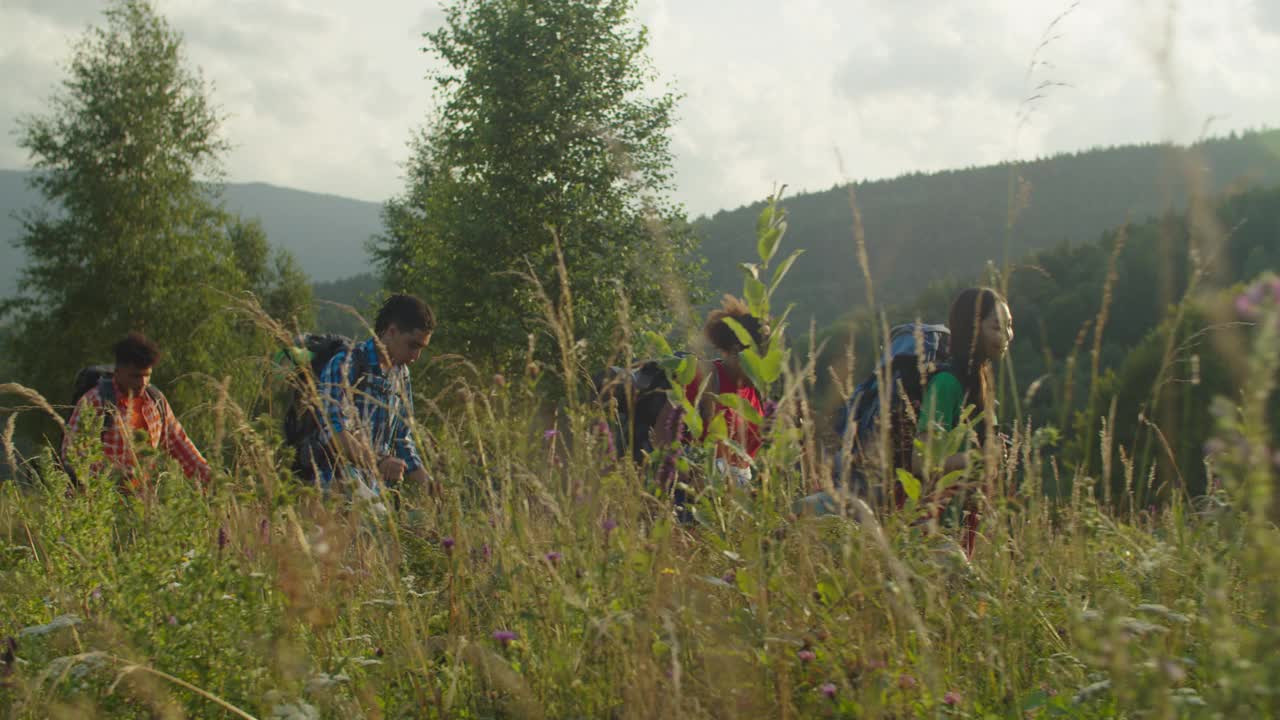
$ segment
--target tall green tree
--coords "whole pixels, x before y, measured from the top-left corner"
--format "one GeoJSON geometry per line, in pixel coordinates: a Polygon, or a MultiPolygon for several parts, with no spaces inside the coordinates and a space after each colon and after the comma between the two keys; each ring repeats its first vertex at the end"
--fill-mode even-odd
{"type": "MultiPolygon", "coordinates": [[[[279,309],[306,307],[309,290],[289,258],[272,258],[260,229],[240,222],[222,209],[219,198],[220,159],[229,146],[219,133],[220,119],[202,78],[185,63],[181,38],[146,0],[118,0],[105,9],[105,23],[87,31],[74,47],[67,74],[46,115],[23,118],[19,144],[30,152],[36,171],[32,182],[47,203],[22,215],[23,234],[17,242],[29,259],[21,277],[18,296],[2,306],[12,320],[9,350],[19,378],[57,401],[65,397],[77,367],[106,358],[110,342],[132,329],[143,331],[160,343],[169,357],[157,371],[163,381],[177,375],[221,377],[248,369],[231,367],[232,359],[244,357],[251,333],[229,313],[215,311],[246,290],[257,290],[279,309]]],[[[186,389],[165,388],[190,402],[205,389],[191,382],[186,389]]]]}
{"type": "Polygon", "coordinates": [[[627,293],[633,326],[659,329],[670,324],[670,291],[686,292],[700,272],[684,211],[669,199],[671,168],[668,134],[676,98],[671,92],[648,93],[656,77],[645,55],[647,33],[631,19],[632,0],[456,0],[445,8],[445,25],[427,36],[429,48],[449,65],[436,79],[438,115],[414,142],[406,189],[384,207],[385,232],[370,245],[388,289],[421,292],[438,310],[442,321],[434,343],[484,364],[509,365],[522,357],[543,310],[530,284],[512,274],[533,272],[557,301],[563,296],[557,273],[556,241],[562,250],[571,295],[573,328],[593,360],[607,356],[617,347],[619,286],[627,293]]]}

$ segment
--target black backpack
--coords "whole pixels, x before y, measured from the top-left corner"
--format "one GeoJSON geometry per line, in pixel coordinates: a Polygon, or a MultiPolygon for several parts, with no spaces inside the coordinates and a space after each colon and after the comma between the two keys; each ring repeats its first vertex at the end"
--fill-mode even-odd
{"type": "MultiPolygon", "coordinates": [[[[340,352],[351,353],[355,346],[353,340],[345,336],[334,334],[305,334],[298,339],[298,346],[280,353],[297,369],[290,381],[291,388],[283,428],[285,446],[295,449],[292,471],[302,481],[311,484],[317,482],[321,470],[333,467],[336,457],[322,430],[326,410],[323,405],[324,389],[320,387],[321,374],[333,358],[340,352]]],[[[367,362],[362,353],[357,353],[351,362],[355,363],[357,383],[362,379],[367,369],[367,362]]]]}
{"type": "MultiPolygon", "coordinates": [[[[625,368],[614,366],[596,375],[593,379],[600,400],[603,406],[615,405],[617,414],[611,428],[619,454],[629,451],[634,462],[642,462],[646,454],[653,451],[651,432],[667,402],[667,392],[672,387],[663,360],[653,359],[625,368]]],[[[670,360],[688,358],[688,353],[678,351],[670,360]]]]}

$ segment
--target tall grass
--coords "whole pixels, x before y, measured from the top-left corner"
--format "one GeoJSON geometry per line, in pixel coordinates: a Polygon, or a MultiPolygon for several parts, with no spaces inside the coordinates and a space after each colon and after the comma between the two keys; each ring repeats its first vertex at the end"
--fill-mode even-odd
{"type": "MultiPolygon", "coordinates": [[[[1191,504],[1179,495],[1161,510],[1115,513],[1088,488],[1106,477],[1071,476],[1071,497],[1052,501],[1042,489],[1066,469],[1045,460],[1043,439],[1032,426],[1016,426],[981,495],[983,534],[971,562],[959,552],[949,529],[853,502],[852,517],[796,518],[791,500],[830,481],[830,459],[808,399],[818,368],[790,363],[773,389],[780,405],[750,491],[705,475],[693,524],[678,523],[664,490],[649,482],[657,470],[616,459],[600,426],[607,412],[585,395],[549,415],[541,388],[550,372],[493,380],[462,364],[440,394],[423,398],[417,432],[443,496],[401,487],[386,514],[299,486],[287,478],[270,418],[253,418],[222,392],[215,408],[224,460],[212,492],[200,493],[169,466],[142,492],[123,497],[105,476],[74,492],[46,452],[36,486],[0,486],[0,704],[7,717],[1100,717],[1263,717],[1280,710],[1280,603],[1274,581],[1280,562],[1264,411],[1280,348],[1274,304],[1262,307],[1250,360],[1254,392],[1220,418],[1231,450],[1217,460],[1224,489],[1191,504]]],[[[563,347],[558,387],[585,387],[569,324],[571,300],[546,291],[544,321],[563,347]]]]}

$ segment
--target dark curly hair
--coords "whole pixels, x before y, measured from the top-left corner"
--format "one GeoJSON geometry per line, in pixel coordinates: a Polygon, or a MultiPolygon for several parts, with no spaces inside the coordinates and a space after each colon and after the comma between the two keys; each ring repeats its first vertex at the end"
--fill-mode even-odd
{"type": "Polygon", "coordinates": [[[726,294],[722,300],[721,307],[711,312],[703,330],[705,337],[719,350],[726,353],[740,352],[746,347],[739,339],[733,329],[725,322],[725,318],[733,318],[749,333],[757,350],[762,352],[769,342],[770,328],[759,318],[753,316],[745,303],[736,297],[726,294]]]}
{"type": "Polygon", "coordinates": [[[130,332],[127,336],[115,344],[112,349],[117,366],[128,366],[146,369],[154,367],[160,359],[161,352],[158,346],[139,332],[130,332]]]}

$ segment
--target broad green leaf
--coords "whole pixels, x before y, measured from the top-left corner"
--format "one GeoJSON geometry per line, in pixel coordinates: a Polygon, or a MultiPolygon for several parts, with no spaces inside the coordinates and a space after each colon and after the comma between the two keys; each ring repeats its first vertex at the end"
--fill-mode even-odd
{"type": "Polygon", "coordinates": [[[673,391],[669,395],[674,395],[678,400],[674,399],[684,410],[684,414],[682,420],[689,429],[694,438],[702,437],[703,423],[699,414],[696,408],[687,398],[683,392],[673,391]]]}
{"type": "Polygon", "coordinates": [[[677,368],[675,373],[676,381],[680,387],[685,387],[694,381],[697,373],[697,358],[691,355],[683,358],[677,368]]]}
{"type": "Polygon", "coordinates": [[[747,278],[744,283],[744,295],[752,315],[758,318],[767,318],[769,314],[769,296],[767,288],[762,281],[754,278],[747,278]]]}
{"type": "Polygon", "coordinates": [[[758,237],[758,254],[763,264],[767,265],[774,255],[779,245],[785,226],[783,225],[769,228],[758,237]]]}
{"type": "Polygon", "coordinates": [[[759,279],[760,266],[755,263],[740,263],[740,267],[747,276],[752,279],[759,279]]]}
{"type": "Polygon", "coordinates": [[[717,401],[723,406],[732,410],[747,422],[755,425],[759,425],[763,424],[763,418],[755,408],[743,398],[735,394],[722,393],[717,396],[717,401]]]}
{"type": "Polygon", "coordinates": [[[786,361],[786,353],[783,339],[780,333],[771,341],[767,355],[761,360],[759,371],[766,385],[774,383],[781,375],[786,361]]]}
{"type": "Polygon", "coordinates": [[[762,390],[766,389],[769,385],[771,381],[766,381],[763,369],[764,360],[752,349],[748,348],[739,354],[739,360],[745,373],[756,388],[762,390]]]}
{"type": "Polygon", "coordinates": [[[769,203],[763,208],[757,220],[756,233],[757,237],[763,235],[772,225],[775,212],[775,207],[772,198],[769,203]]]}
{"type": "Polygon", "coordinates": [[[666,356],[670,356],[674,354],[667,340],[661,335],[652,331],[646,331],[643,336],[653,348],[656,355],[666,356]]]}
{"type": "Polygon", "coordinates": [[[797,249],[782,262],[774,271],[768,292],[772,294],[786,275],[798,257],[804,253],[804,249],[797,249]]]}
{"type": "Polygon", "coordinates": [[[897,478],[907,496],[915,503],[919,500],[921,489],[921,484],[918,478],[904,468],[897,468],[897,478]]]}
{"type": "Polygon", "coordinates": [[[708,431],[705,440],[707,444],[712,444],[726,440],[728,437],[728,432],[727,423],[723,414],[716,414],[709,424],[708,431]]]}
{"type": "Polygon", "coordinates": [[[748,348],[752,347],[754,342],[750,333],[735,318],[727,317],[724,320],[725,324],[732,330],[739,341],[748,348]]]}

